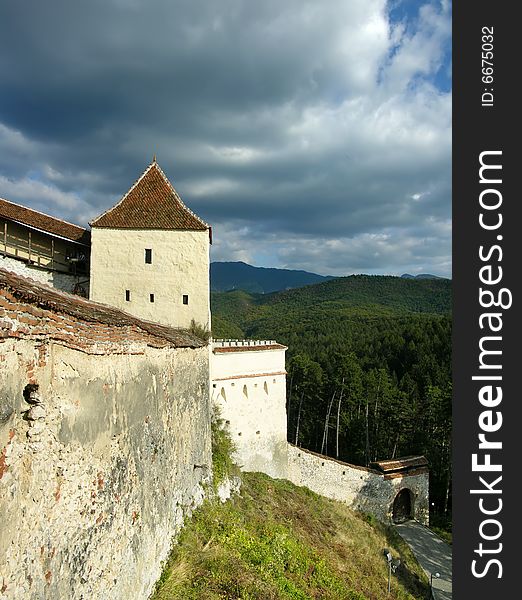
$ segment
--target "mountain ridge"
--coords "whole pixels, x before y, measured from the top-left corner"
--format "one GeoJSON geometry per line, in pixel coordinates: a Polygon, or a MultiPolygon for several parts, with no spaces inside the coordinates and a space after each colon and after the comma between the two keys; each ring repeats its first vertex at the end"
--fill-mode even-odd
{"type": "Polygon", "coordinates": [[[282,269],[267,267],[257,267],[241,261],[213,261],[210,266],[212,291],[229,291],[237,289],[241,289],[248,292],[265,294],[312,284],[333,279],[333,276],[323,276],[303,270],[282,269]]]}
{"type": "MultiPolygon", "coordinates": [[[[344,279],[351,276],[342,276],[322,275],[304,270],[268,267],[260,267],[251,265],[242,261],[213,261],[210,265],[211,292],[224,292],[236,290],[242,290],[250,293],[261,294],[268,294],[302,287],[339,279],[344,279]]],[[[413,275],[405,272],[399,278],[414,280],[443,279],[447,278],[427,273],[413,275]]],[[[353,276],[372,277],[372,275],[358,274],[353,276]]],[[[385,277],[389,275],[377,275],[377,277],[385,277]]]]}

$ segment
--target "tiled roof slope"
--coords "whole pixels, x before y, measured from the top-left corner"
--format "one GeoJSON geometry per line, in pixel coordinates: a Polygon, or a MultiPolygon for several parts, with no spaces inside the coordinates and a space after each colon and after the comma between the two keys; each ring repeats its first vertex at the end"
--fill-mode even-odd
{"type": "Polygon", "coordinates": [[[4,199],[0,198],[0,217],[20,223],[43,231],[52,234],[86,245],[90,245],[90,232],[81,227],[9,201],[4,199]]]}
{"type": "MultiPolygon", "coordinates": [[[[140,319],[115,308],[66,293],[0,268],[0,330],[3,318],[21,321],[27,329],[26,334],[17,327],[11,332],[13,337],[49,337],[49,323],[60,330],[59,335],[54,332],[51,337],[79,346],[81,340],[87,345],[114,343],[124,345],[132,342],[141,343],[155,347],[186,347],[195,348],[204,346],[205,342],[185,330],[177,329],[140,319]],[[23,312],[29,313],[24,321],[23,312]],[[22,304],[29,308],[22,309],[22,304]]],[[[0,332],[0,337],[10,337],[9,332],[0,332]]]]}
{"type": "Polygon", "coordinates": [[[385,473],[395,471],[407,470],[407,469],[428,467],[428,460],[423,456],[410,456],[396,459],[391,459],[382,461],[378,461],[370,463],[370,466],[379,470],[385,473]]]}
{"type": "Polygon", "coordinates": [[[96,218],[90,223],[91,227],[126,229],[156,229],[179,230],[206,230],[210,229],[209,225],[202,220],[185,206],[180,197],[157,163],[154,161],[120,201],[115,206],[96,218]]]}

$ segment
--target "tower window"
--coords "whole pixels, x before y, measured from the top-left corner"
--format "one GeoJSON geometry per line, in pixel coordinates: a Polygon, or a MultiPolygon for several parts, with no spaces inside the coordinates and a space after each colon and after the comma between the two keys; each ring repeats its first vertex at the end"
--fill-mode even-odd
{"type": "Polygon", "coordinates": [[[153,303],[154,303],[155,299],[154,297],[154,293],[150,293],[150,302],[153,303]]]}
{"type": "Polygon", "coordinates": [[[184,305],[188,305],[189,301],[188,295],[183,295],[183,303],[184,305]]]}
{"type": "Polygon", "coordinates": [[[145,249],[145,263],[148,264],[152,264],[152,249],[145,249]]]}
{"type": "Polygon", "coordinates": [[[131,290],[125,290],[125,299],[126,301],[130,301],[131,296],[130,291],[131,290]]]}

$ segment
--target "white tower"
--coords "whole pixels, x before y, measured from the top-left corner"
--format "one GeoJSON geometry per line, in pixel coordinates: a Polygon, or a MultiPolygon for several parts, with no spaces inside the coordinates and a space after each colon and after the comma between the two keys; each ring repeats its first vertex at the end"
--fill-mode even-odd
{"type": "Polygon", "coordinates": [[[209,259],[211,227],[187,208],[159,166],[155,159],[122,199],[113,207],[90,222],[92,233],[90,299],[117,307],[141,318],[175,327],[188,328],[192,320],[210,330],[209,259]]]}

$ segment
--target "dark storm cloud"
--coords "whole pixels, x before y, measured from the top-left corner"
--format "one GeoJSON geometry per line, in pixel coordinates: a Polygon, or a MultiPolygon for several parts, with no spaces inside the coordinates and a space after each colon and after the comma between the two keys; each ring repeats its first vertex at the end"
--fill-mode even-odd
{"type": "Polygon", "coordinates": [[[450,155],[450,95],[433,84],[447,57],[450,31],[449,8],[445,3],[421,3],[412,22],[390,21],[383,0],[334,0],[328,3],[224,0],[187,2],[168,0],[21,1],[2,5],[0,23],[0,195],[82,224],[111,205],[130,187],[156,153],[161,166],[189,205],[216,228],[215,259],[264,260],[266,264],[340,273],[363,269],[442,269],[449,275],[450,155]],[[432,234],[440,225],[446,233],[432,234]]]}

